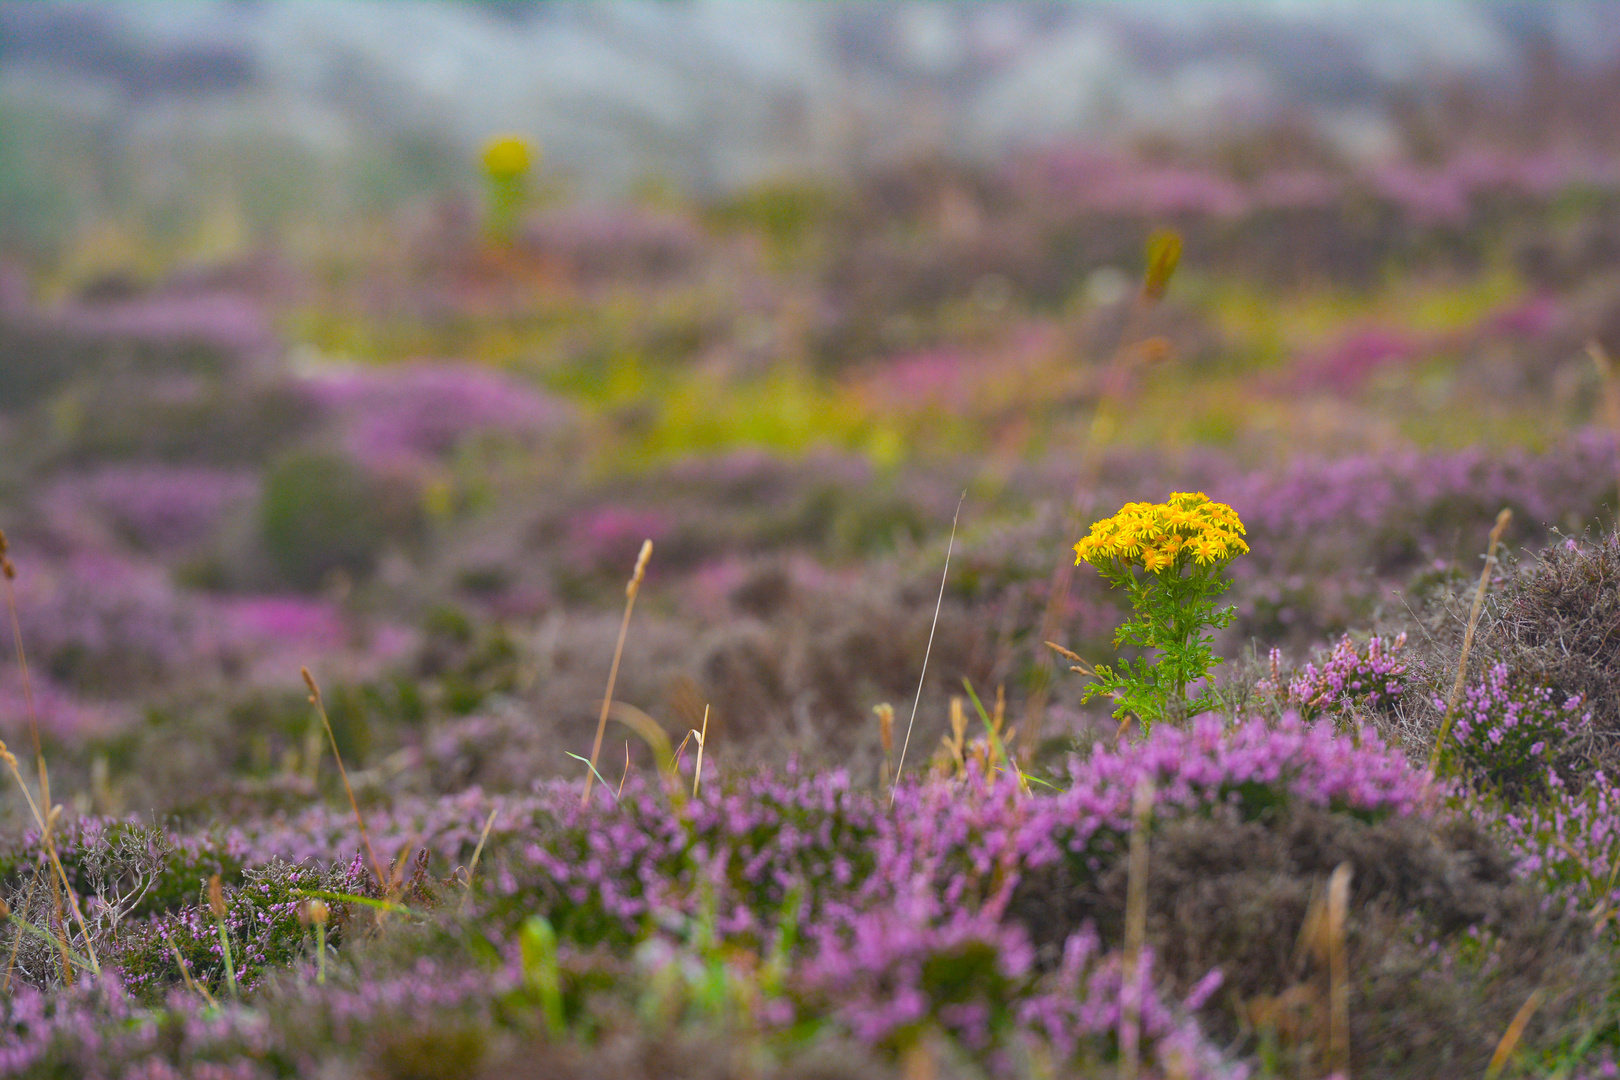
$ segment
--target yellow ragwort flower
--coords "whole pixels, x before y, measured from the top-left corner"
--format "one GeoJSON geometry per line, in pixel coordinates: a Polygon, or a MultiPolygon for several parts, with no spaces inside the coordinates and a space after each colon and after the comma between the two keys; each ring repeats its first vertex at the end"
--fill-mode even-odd
{"type": "Polygon", "coordinates": [[[1138,566],[1150,573],[1173,571],[1191,561],[1202,567],[1229,560],[1250,550],[1241,536],[1246,532],[1240,518],[1229,505],[1211,502],[1203,492],[1174,492],[1164,504],[1127,503],[1116,515],[1093,524],[1089,535],[1074,545],[1078,563],[1089,562],[1100,567],[1117,560],[1128,566],[1138,566]]]}

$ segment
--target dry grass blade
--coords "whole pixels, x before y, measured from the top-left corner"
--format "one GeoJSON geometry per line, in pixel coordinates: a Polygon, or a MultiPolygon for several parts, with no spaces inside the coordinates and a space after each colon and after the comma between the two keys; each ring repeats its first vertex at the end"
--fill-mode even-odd
{"type": "MultiPolygon", "coordinates": [[[[60,905],[60,890],[64,891],[83,936],[92,972],[99,975],[100,969],[92,940],[76,898],[54,843],[53,828],[63,811],[60,806],[53,807],[48,814],[42,814],[20,773],[15,755],[0,740],[0,761],[8,767],[23,793],[32,814],[41,832],[41,842],[56,873],[52,881],[53,892],[60,905]]],[[[64,940],[63,945],[64,969],[67,979],[71,981],[71,965],[66,962],[67,948],[64,940]]]]}
{"type": "Polygon", "coordinates": [[[347,795],[380,891],[386,891],[388,880],[375,854],[364,819],[350,784],[344,764],[340,755],[319,688],[308,668],[303,667],[301,673],[310,695],[310,703],[315,707],[327,736],[347,795]]]}
{"type": "Polygon", "coordinates": [[[709,707],[706,703],[701,731],[696,732],[698,749],[695,764],[693,784],[693,797],[697,798],[701,781],[704,753],[706,746],[706,735],[709,707]]]}
{"type": "Polygon", "coordinates": [[[1489,537],[1488,547],[1466,629],[1459,659],[1457,675],[1448,699],[1445,715],[1435,741],[1428,767],[1432,776],[1440,764],[1446,742],[1465,683],[1468,657],[1483,608],[1484,599],[1489,585],[1491,573],[1497,562],[1496,552],[1502,536],[1512,517],[1511,509],[1504,508],[1500,511],[1489,537]]]}
{"type": "Polygon", "coordinates": [[[939,616],[942,609],[943,597],[961,509],[966,496],[965,490],[958,503],[953,520],[936,608],[931,626],[918,686],[895,774],[894,785],[891,789],[891,803],[892,807],[901,775],[925,681],[929,659],[939,616]]]}
{"type": "Polygon", "coordinates": [[[1613,360],[1596,340],[1588,343],[1587,350],[1597,369],[1602,386],[1606,419],[1616,439],[1616,483],[1620,486],[1620,375],[1613,360]]]}
{"type": "MultiPolygon", "coordinates": [[[[679,751],[672,749],[668,736],[660,724],[645,712],[625,702],[614,702],[611,711],[612,718],[623,724],[637,734],[653,753],[655,766],[660,775],[667,782],[672,782],[676,775],[676,761],[679,751]]],[[[671,790],[675,798],[682,797],[682,792],[678,785],[671,784],[671,790]]]]}
{"type": "Polygon", "coordinates": [[[606,724],[612,704],[613,692],[634,604],[653,549],[652,541],[648,538],[643,543],[626,589],[626,604],[611,665],[592,750],[588,764],[590,766],[580,804],[587,806],[592,789],[606,724]]]}
{"type": "Polygon", "coordinates": [[[1095,675],[1094,669],[1078,654],[1052,641],[1044,641],[1046,646],[1064,658],[1071,661],[1074,665],[1072,670],[1091,676],[1095,675]]]}
{"type": "Polygon", "coordinates": [[[873,707],[878,719],[880,742],[883,756],[880,786],[887,787],[891,784],[893,743],[894,710],[892,705],[886,702],[873,707]]]}
{"type": "Polygon", "coordinates": [[[1334,871],[1329,881],[1326,924],[1330,980],[1329,999],[1329,1065],[1339,1077],[1350,1080],[1349,1004],[1348,964],[1345,943],[1350,884],[1352,871],[1350,863],[1341,863],[1334,871]]]}
{"type": "Polygon", "coordinates": [[[1140,960],[1145,941],[1149,857],[1148,834],[1154,800],[1154,783],[1150,775],[1138,779],[1133,798],[1133,819],[1129,853],[1125,920],[1124,967],[1120,1039],[1121,1060],[1120,1077],[1124,1080],[1136,1080],[1140,1071],[1140,1021],[1141,999],[1140,960]]]}
{"type": "Polygon", "coordinates": [[[1522,1036],[1525,1029],[1546,996],[1541,988],[1536,988],[1529,996],[1517,1012],[1504,1033],[1495,1050],[1485,1073],[1485,1080],[1496,1080],[1501,1074],[1522,1036]]]}
{"type": "Polygon", "coordinates": [[[179,969],[185,984],[188,988],[196,992],[212,1007],[217,1008],[217,1002],[207,989],[196,982],[184,957],[169,935],[167,929],[160,927],[160,935],[173,956],[179,969]]]}
{"type": "Polygon", "coordinates": [[[458,904],[458,914],[464,910],[467,899],[471,892],[475,873],[483,851],[497,814],[498,807],[492,807],[484,825],[468,867],[464,892],[458,904]]]}

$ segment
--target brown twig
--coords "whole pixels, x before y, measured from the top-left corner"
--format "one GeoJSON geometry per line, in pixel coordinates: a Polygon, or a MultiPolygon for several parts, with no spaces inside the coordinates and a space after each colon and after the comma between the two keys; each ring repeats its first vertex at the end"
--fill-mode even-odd
{"type": "Polygon", "coordinates": [[[1492,571],[1497,562],[1496,552],[1502,536],[1512,517],[1511,509],[1504,508],[1499,513],[1490,534],[1485,561],[1477,587],[1463,641],[1456,678],[1448,699],[1446,710],[1429,762],[1429,774],[1434,775],[1441,761],[1445,745],[1465,683],[1468,658],[1482,610],[1492,571]]]}
{"type": "Polygon", "coordinates": [[[386,893],[388,880],[375,854],[363,816],[360,810],[339,751],[319,687],[307,667],[303,667],[300,672],[309,691],[309,702],[315,707],[328,738],[347,795],[353,812],[380,891],[386,893]]]}
{"type": "Polygon", "coordinates": [[[589,768],[581,803],[582,807],[588,804],[596,773],[596,768],[607,721],[611,707],[614,688],[634,604],[653,549],[652,541],[648,539],[643,542],[631,577],[626,588],[627,599],[608,679],[589,763],[589,768]]]}

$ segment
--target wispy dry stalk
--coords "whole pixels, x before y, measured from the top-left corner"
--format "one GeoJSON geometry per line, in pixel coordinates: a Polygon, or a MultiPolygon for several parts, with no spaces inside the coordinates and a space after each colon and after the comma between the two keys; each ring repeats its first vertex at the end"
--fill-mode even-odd
{"type": "Polygon", "coordinates": [[[66,933],[67,918],[62,899],[62,891],[58,881],[52,877],[51,882],[52,887],[53,909],[55,916],[55,942],[59,950],[63,980],[66,985],[71,986],[76,982],[73,971],[71,950],[66,933]]]}
{"type": "Polygon", "coordinates": [[[679,750],[672,749],[667,734],[657,721],[643,711],[625,702],[613,702],[611,716],[629,728],[647,745],[653,756],[655,768],[666,785],[672,800],[679,801],[685,798],[683,789],[677,782],[679,750]]]}
{"type": "MultiPolygon", "coordinates": [[[[56,873],[53,883],[53,892],[60,884],[83,937],[92,972],[98,976],[100,971],[98,958],[75,894],[60,860],[54,841],[53,829],[62,812],[61,806],[52,807],[48,815],[42,813],[21,775],[16,756],[0,740],[0,759],[9,769],[19,786],[41,833],[41,842],[56,873]]],[[[65,962],[64,972],[67,981],[72,982],[71,965],[65,962]]],[[[63,948],[66,954],[65,942],[63,948]]]]}
{"type": "Polygon", "coordinates": [[[596,769],[607,720],[610,712],[616,679],[635,601],[653,549],[652,541],[648,538],[643,543],[626,589],[627,599],[607,683],[589,763],[589,769],[581,802],[582,807],[588,804],[596,774],[596,769]]]}
{"type": "Polygon", "coordinates": [[[1436,773],[1465,683],[1468,658],[1481,614],[1492,571],[1497,563],[1497,549],[1502,536],[1512,517],[1511,509],[1504,508],[1499,513],[1489,538],[1485,561],[1477,587],[1463,641],[1455,681],[1447,701],[1446,711],[1432,751],[1428,768],[1431,775],[1436,773]]]}
{"type": "Polygon", "coordinates": [[[1526,1027],[1544,1000],[1545,994],[1541,988],[1536,988],[1521,1006],[1505,1031],[1494,1052],[1485,1074],[1485,1080],[1497,1080],[1521,1038],[1526,1027]]]}
{"type": "Polygon", "coordinates": [[[319,687],[307,667],[303,667],[300,672],[309,691],[309,701],[316,710],[327,736],[364,845],[380,891],[386,892],[388,880],[375,854],[363,816],[360,810],[341,757],[319,687]]]}
{"type": "Polygon", "coordinates": [[[959,500],[953,519],[936,607],[927,644],[918,686],[895,774],[894,783],[891,787],[891,808],[894,802],[923,689],[932,646],[939,616],[942,609],[943,597],[961,509],[966,497],[965,490],[959,500]]]}
{"type": "Polygon", "coordinates": [[[1044,642],[1047,647],[1066,659],[1072,662],[1071,670],[1090,676],[1095,676],[1094,669],[1081,657],[1076,653],[1050,640],[1044,642]]]}
{"type": "MultiPolygon", "coordinates": [[[[17,570],[9,557],[9,543],[0,529],[0,579],[3,583],[36,760],[40,797],[36,803],[20,773],[15,755],[0,741],[0,754],[15,778],[41,831],[41,838],[83,936],[92,972],[99,975],[99,962],[75,894],[68,880],[55,847],[51,826],[58,818],[61,807],[52,807],[47,766],[43,753],[37,715],[15,597],[14,582],[17,570]],[[42,815],[42,807],[51,809],[42,815]]],[[[72,983],[71,965],[66,958],[68,952],[65,940],[62,944],[64,956],[64,977],[72,983]]],[[[56,881],[52,880],[53,893],[61,903],[56,881]]]]}
{"type": "Polygon", "coordinates": [[[412,852],[415,851],[421,839],[421,833],[417,832],[408,837],[402,844],[395,859],[392,863],[388,881],[384,895],[388,898],[403,895],[406,869],[412,852]]]}
{"type": "Polygon", "coordinates": [[[484,825],[467,870],[467,875],[463,894],[458,904],[458,914],[465,909],[467,898],[471,893],[474,877],[481,855],[494,822],[499,807],[492,807],[484,825]]]}
{"type": "Polygon", "coordinates": [[[1341,863],[1334,871],[1328,884],[1327,937],[1330,982],[1329,993],[1329,1065],[1342,1080],[1350,1080],[1349,996],[1348,964],[1345,941],[1352,867],[1347,863],[1341,863]]]}
{"type": "Polygon", "coordinates": [[[1148,834],[1155,794],[1154,782],[1150,775],[1138,779],[1133,798],[1133,821],[1129,847],[1120,1036],[1121,1061],[1120,1080],[1137,1080],[1141,1067],[1140,1026],[1141,996],[1140,960],[1145,941],[1149,860],[1148,834]]]}

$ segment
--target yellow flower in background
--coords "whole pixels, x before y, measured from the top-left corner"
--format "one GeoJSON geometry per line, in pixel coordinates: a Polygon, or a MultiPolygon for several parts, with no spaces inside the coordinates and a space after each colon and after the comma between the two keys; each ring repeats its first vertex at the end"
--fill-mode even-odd
{"type": "Polygon", "coordinates": [[[493,138],[485,143],[482,153],[482,161],[485,171],[491,178],[499,180],[514,179],[526,175],[531,167],[531,156],[538,156],[537,152],[532,153],[530,144],[520,136],[506,135],[493,138]]]}
{"type": "Polygon", "coordinates": [[[530,170],[539,156],[539,150],[517,135],[506,135],[490,139],[483,147],[482,162],[488,189],[486,231],[491,239],[502,245],[511,244],[516,234],[523,208],[528,198],[528,179],[530,170]]]}

